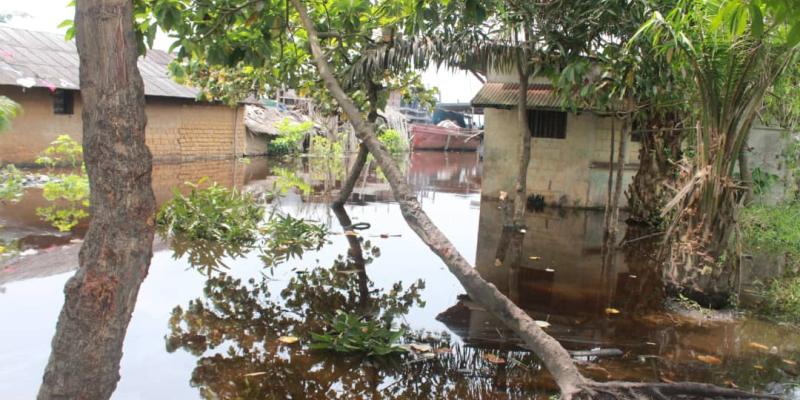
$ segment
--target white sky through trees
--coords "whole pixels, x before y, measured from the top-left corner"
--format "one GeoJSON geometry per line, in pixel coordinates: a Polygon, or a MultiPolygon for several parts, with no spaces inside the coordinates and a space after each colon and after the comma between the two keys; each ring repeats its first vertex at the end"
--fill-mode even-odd
{"type": "MultiPolygon", "coordinates": [[[[69,0],[0,0],[0,14],[12,14],[12,19],[3,25],[32,30],[50,32],[64,32],[57,27],[63,20],[74,18],[74,8],[67,6],[69,0]]],[[[481,86],[480,82],[470,74],[462,72],[454,72],[443,69],[439,71],[432,68],[423,73],[423,82],[430,87],[438,87],[441,93],[441,101],[446,103],[457,102],[465,103],[470,101],[481,86]]],[[[166,50],[169,46],[170,39],[161,34],[156,37],[155,48],[166,50]]]]}

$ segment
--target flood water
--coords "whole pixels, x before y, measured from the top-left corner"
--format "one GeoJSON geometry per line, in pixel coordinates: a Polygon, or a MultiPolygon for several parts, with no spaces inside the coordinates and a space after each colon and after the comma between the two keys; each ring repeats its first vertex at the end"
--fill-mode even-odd
{"type": "MultiPolygon", "coordinates": [[[[534,356],[522,350],[518,339],[483,310],[478,299],[470,299],[440,260],[407,227],[386,183],[374,172],[360,183],[344,218],[371,224],[356,240],[342,232],[339,217],[326,205],[337,184],[311,160],[289,163],[257,158],[249,162],[219,161],[155,166],[153,187],[160,203],[170,198],[172,187],[207,176],[215,182],[257,192],[274,185],[277,169],[289,169],[313,184],[311,194],[292,192],[279,200],[279,211],[328,225],[329,243],[300,257],[267,268],[259,251],[241,251],[157,239],[149,275],[143,283],[125,341],[116,399],[194,398],[227,399],[342,398],[475,399],[548,398],[556,387],[534,356]],[[311,332],[319,332],[336,311],[369,310],[374,316],[391,310],[402,315],[396,322],[409,330],[407,341],[429,344],[435,357],[426,359],[403,356],[376,359],[337,355],[309,350],[306,341],[311,332]],[[277,339],[286,335],[301,337],[300,343],[286,345],[277,339]]],[[[602,213],[548,209],[527,214],[527,233],[516,246],[503,231],[499,203],[480,199],[481,167],[475,153],[413,153],[404,168],[426,212],[483,276],[536,318],[551,325],[546,329],[570,350],[619,349],[623,354],[612,357],[576,355],[583,373],[598,380],[669,381],[693,380],[743,388],[776,389],[778,383],[792,397],[800,360],[800,333],[796,328],[750,319],[724,320],[693,318],[665,310],[651,245],[642,240],[626,245],[611,259],[602,252],[602,213]]],[[[1,205],[2,240],[13,241],[37,254],[7,261],[0,269],[0,399],[34,399],[48,358],[57,317],[63,303],[63,285],[77,266],[77,242],[86,226],[69,235],[57,234],[36,218],[35,209],[43,205],[40,192],[31,189],[21,203],[1,205]]]]}

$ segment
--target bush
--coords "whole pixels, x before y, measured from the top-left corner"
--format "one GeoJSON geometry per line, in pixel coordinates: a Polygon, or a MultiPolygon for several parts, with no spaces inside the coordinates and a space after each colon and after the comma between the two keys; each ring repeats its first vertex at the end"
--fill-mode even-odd
{"type": "Polygon", "coordinates": [[[780,319],[796,323],[800,323],[800,275],[788,278],[775,280],[768,286],[764,292],[765,301],[761,306],[761,313],[780,319]]]}
{"type": "Polygon", "coordinates": [[[387,150],[390,154],[395,155],[403,153],[408,151],[408,147],[405,140],[401,136],[399,132],[393,129],[384,129],[378,136],[379,141],[385,146],[387,150]]]}
{"type": "Polygon", "coordinates": [[[800,261],[800,201],[776,206],[753,205],[740,211],[739,219],[744,243],[749,250],[761,251],[773,254],[788,254],[794,261],[800,261]]]}
{"type": "Polygon", "coordinates": [[[21,198],[24,187],[23,188],[24,177],[22,173],[13,165],[10,164],[0,169],[0,200],[16,202],[21,198]]]}
{"type": "Polygon", "coordinates": [[[43,186],[43,197],[54,205],[37,208],[36,212],[38,216],[62,232],[70,231],[89,215],[88,209],[89,205],[90,188],[85,166],[82,162],[82,146],[68,135],[61,135],[37,157],[36,163],[44,166],[51,170],[49,175],[51,180],[43,186]],[[63,174],[52,173],[52,169],[58,166],[69,166],[79,170],[75,173],[63,174]]]}
{"type": "Polygon", "coordinates": [[[272,267],[293,257],[300,257],[306,250],[319,250],[326,242],[327,230],[325,226],[313,223],[287,215],[273,215],[263,231],[265,235],[262,259],[268,267],[272,267]]]}
{"type": "Polygon", "coordinates": [[[163,205],[157,216],[156,221],[159,227],[171,235],[179,235],[184,239],[197,239],[230,243],[235,244],[248,244],[257,240],[259,232],[259,225],[264,217],[264,210],[251,195],[242,193],[215,184],[203,189],[198,188],[206,179],[202,178],[198,183],[186,183],[191,189],[190,193],[186,196],[176,191],[173,198],[163,205]]]}
{"type": "Polygon", "coordinates": [[[298,123],[290,122],[288,118],[284,118],[281,122],[276,125],[280,136],[272,140],[267,145],[267,152],[271,155],[284,155],[298,152],[302,150],[302,141],[306,135],[310,132],[313,127],[313,123],[309,121],[298,123]]]}

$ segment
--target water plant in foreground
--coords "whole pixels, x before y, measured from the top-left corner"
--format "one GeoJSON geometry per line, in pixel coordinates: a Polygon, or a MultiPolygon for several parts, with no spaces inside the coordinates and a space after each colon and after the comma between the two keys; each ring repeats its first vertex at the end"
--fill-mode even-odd
{"type": "Polygon", "coordinates": [[[292,258],[300,257],[305,251],[318,249],[327,242],[328,229],[323,225],[302,219],[276,213],[271,217],[262,231],[264,238],[262,258],[266,266],[271,267],[292,258]]]}
{"type": "Polygon", "coordinates": [[[239,244],[253,243],[258,239],[259,226],[264,217],[264,208],[258,204],[252,195],[224,187],[214,183],[207,187],[201,189],[206,177],[195,183],[188,182],[184,184],[192,189],[187,196],[175,190],[173,198],[166,203],[157,214],[156,221],[160,228],[170,235],[176,235],[188,240],[205,240],[239,244]]]}
{"type": "Polygon", "coordinates": [[[399,344],[406,331],[402,328],[394,330],[382,321],[373,320],[362,317],[357,314],[338,310],[328,327],[327,331],[323,333],[311,333],[312,342],[309,347],[314,350],[326,350],[344,353],[364,353],[369,356],[384,356],[394,353],[402,353],[408,351],[399,344]]]}

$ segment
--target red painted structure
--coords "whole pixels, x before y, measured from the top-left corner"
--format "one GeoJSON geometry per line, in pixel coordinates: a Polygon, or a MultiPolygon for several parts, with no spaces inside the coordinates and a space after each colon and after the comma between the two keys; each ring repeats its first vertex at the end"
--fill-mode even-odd
{"type": "Polygon", "coordinates": [[[443,127],[426,124],[411,124],[412,146],[414,150],[434,150],[457,151],[476,151],[480,145],[481,135],[478,131],[466,129],[443,127]]]}

